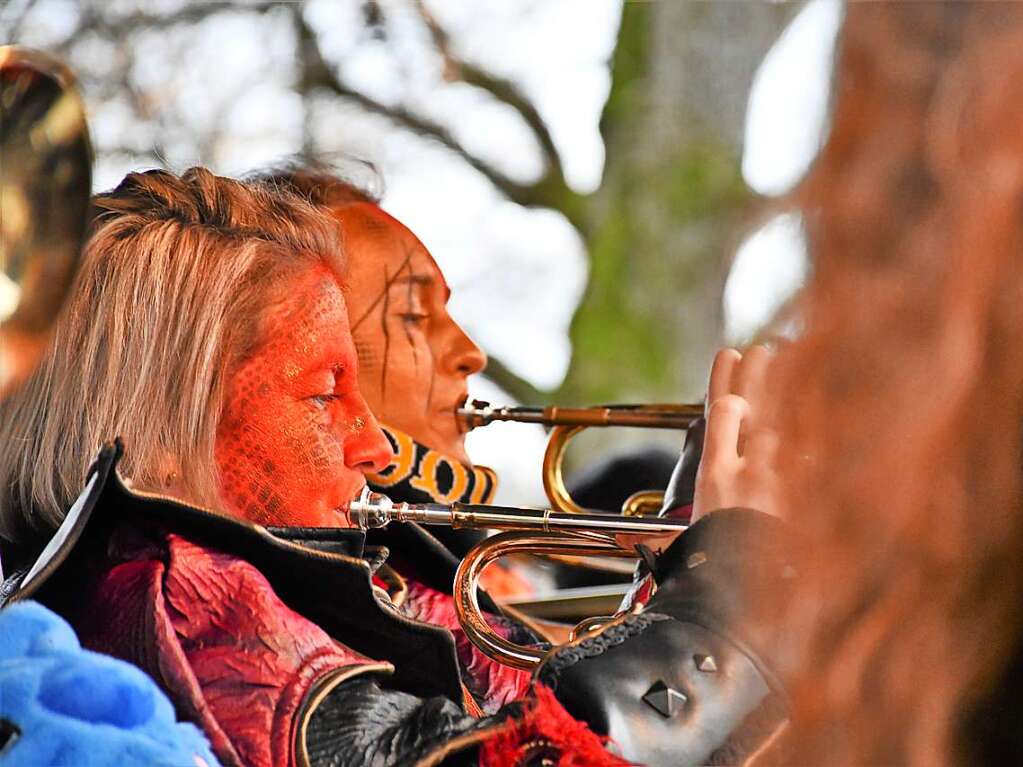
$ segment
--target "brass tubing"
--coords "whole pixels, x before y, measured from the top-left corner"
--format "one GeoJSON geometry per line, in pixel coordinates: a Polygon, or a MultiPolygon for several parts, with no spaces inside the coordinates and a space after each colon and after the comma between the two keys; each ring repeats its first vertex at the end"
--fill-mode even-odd
{"type": "Polygon", "coordinates": [[[586,510],[573,500],[564,481],[563,470],[563,459],[569,441],[587,427],[581,426],[559,426],[552,427],[544,454],[542,466],[542,477],[544,490],[552,506],[562,512],[576,514],[586,514],[586,510]]]}
{"type": "Polygon", "coordinates": [[[478,580],[484,568],[498,558],[518,553],[585,556],[631,556],[630,552],[623,550],[611,539],[602,541],[596,537],[577,540],[568,540],[564,534],[512,532],[504,532],[483,541],[471,550],[460,564],[455,577],[454,606],[460,623],[467,637],[485,654],[503,664],[519,669],[530,670],[540,663],[548,649],[515,644],[502,637],[488,625],[478,602],[478,580]]]}
{"type": "MultiPolygon", "coordinates": [[[[574,501],[565,484],[562,467],[567,446],[571,439],[586,428],[610,426],[686,430],[705,412],[703,404],[632,404],[599,406],[587,408],[568,408],[553,406],[544,408],[526,407],[494,407],[485,401],[473,400],[457,410],[457,415],[471,429],[498,421],[536,423],[551,427],[542,467],[542,476],[544,488],[552,507],[561,512],[576,514],[586,513],[585,509],[574,501]]],[[[628,515],[656,514],[663,500],[661,491],[642,491],[629,498],[622,512],[628,515]]]]}
{"type": "Polygon", "coordinates": [[[704,404],[640,404],[614,405],[577,408],[550,406],[545,408],[527,407],[494,407],[485,401],[473,400],[457,410],[457,414],[471,429],[498,421],[533,423],[549,426],[609,427],[613,426],[685,430],[696,420],[703,415],[704,404]]]}
{"type": "Polygon", "coordinates": [[[547,509],[539,509],[455,503],[450,505],[429,503],[423,504],[395,503],[385,496],[365,488],[360,498],[351,502],[346,515],[350,526],[365,530],[384,527],[392,521],[411,522],[428,525],[447,525],[455,528],[488,529],[511,531],[563,533],[573,535],[603,535],[627,550],[627,556],[634,556],[635,543],[644,542],[654,551],[662,549],[688,527],[685,523],[670,518],[636,517],[608,514],[566,514],[547,509]]]}
{"type": "Polygon", "coordinates": [[[503,664],[522,669],[532,669],[544,657],[546,650],[510,642],[491,629],[480,608],[478,600],[478,580],[484,568],[497,558],[517,553],[552,556],[593,557],[634,557],[639,543],[658,553],[667,547],[687,526],[677,520],[600,514],[566,514],[550,510],[461,504],[450,505],[394,503],[388,497],[365,488],[359,499],[352,501],[346,513],[350,526],[365,530],[384,527],[394,521],[449,525],[453,527],[499,529],[504,531],[477,544],[460,563],[453,588],[456,614],[468,638],[484,653],[503,664]]]}

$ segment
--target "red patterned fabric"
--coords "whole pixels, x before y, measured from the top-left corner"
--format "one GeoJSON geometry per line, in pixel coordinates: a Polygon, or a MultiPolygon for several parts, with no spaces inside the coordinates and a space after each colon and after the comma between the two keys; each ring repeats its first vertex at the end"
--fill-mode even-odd
{"type": "MultiPolygon", "coordinates": [[[[86,604],[91,607],[76,626],[85,646],[133,662],[155,678],[170,696],[181,715],[201,725],[223,765],[262,767],[294,767],[299,708],[315,683],[336,670],[370,670],[378,664],[333,640],[317,625],[285,606],[256,567],[239,558],[201,547],[171,533],[153,540],[125,530],[112,537],[106,565],[88,589],[86,604]]],[[[545,687],[529,691],[529,675],[492,662],[473,647],[455,621],[452,597],[412,582],[405,612],[418,619],[452,628],[466,675],[482,689],[489,708],[530,695],[524,714],[481,742],[481,765],[524,765],[537,748],[552,749],[562,767],[585,765],[617,767],[627,764],[604,750],[601,739],[567,713],[545,687]]]]}
{"type": "Polygon", "coordinates": [[[78,629],[85,646],[134,662],[154,677],[169,694],[181,713],[201,725],[220,760],[226,765],[262,767],[293,765],[298,709],[315,682],[336,669],[367,667],[372,661],[333,640],[324,631],[283,604],[257,569],[241,559],[199,547],[171,533],[156,542],[119,535],[110,550],[110,565],[93,586],[89,600],[93,608],[78,629]]]}
{"type": "Polygon", "coordinates": [[[572,718],[559,703],[550,689],[541,685],[536,685],[522,717],[480,746],[479,767],[521,767],[528,764],[551,764],[560,767],[627,767],[630,763],[612,754],[605,748],[606,738],[599,737],[584,724],[572,718]]]}
{"type": "MultiPolygon", "coordinates": [[[[522,697],[529,689],[530,673],[499,664],[484,654],[468,639],[457,618],[453,597],[414,581],[408,581],[409,593],[402,607],[403,612],[411,618],[447,628],[455,637],[457,654],[465,685],[478,701],[485,713],[494,713],[505,704],[522,697]]],[[[503,619],[490,615],[492,628],[507,638],[511,632],[510,626],[501,624],[503,619]]]]}

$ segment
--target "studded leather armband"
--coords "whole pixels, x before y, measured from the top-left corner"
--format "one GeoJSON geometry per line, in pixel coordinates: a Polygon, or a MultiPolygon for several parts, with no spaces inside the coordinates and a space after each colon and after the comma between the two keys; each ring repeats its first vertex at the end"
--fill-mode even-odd
{"type": "Polygon", "coordinates": [[[755,511],[734,509],[713,512],[695,525],[658,559],[654,573],[659,588],[642,613],[621,618],[597,634],[555,649],[544,661],[537,678],[552,689],[570,714],[587,722],[597,733],[609,736],[627,759],[646,765],[735,764],[755,748],[785,716],[785,696],[772,661],[782,627],[750,621],[758,595],[793,575],[785,557],[784,528],[779,521],[755,511]]]}

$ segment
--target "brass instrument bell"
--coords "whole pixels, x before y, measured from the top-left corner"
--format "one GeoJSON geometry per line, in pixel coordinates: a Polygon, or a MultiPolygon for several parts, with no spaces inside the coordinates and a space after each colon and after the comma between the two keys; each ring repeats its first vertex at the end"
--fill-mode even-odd
{"type": "Polygon", "coordinates": [[[45,54],[16,46],[1,46],[0,51],[0,398],[29,374],[45,348],[52,325],[74,278],[86,230],[91,183],[92,153],[83,105],[69,70],[57,60],[45,54]]]}

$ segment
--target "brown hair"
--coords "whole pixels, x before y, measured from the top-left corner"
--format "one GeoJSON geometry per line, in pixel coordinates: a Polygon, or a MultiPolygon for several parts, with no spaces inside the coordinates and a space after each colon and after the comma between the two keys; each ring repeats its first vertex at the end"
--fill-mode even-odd
{"type": "Polygon", "coordinates": [[[217,498],[213,449],[226,375],[260,341],[259,321],[269,303],[284,297],[279,294],[282,277],[321,262],[341,276],[342,252],[338,225],[297,196],[271,192],[193,168],[179,177],[163,170],[129,174],[114,191],[95,197],[93,225],[75,287],[55,330],[52,348],[31,380],[0,406],[0,534],[11,541],[51,531],[79,491],[88,467],[101,443],[120,435],[127,449],[119,469],[139,488],[162,488],[171,469],[189,499],[204,503],[217,498]]]}
{"type": "Polygon", "coordinates": [[[380,177],[375,167],[368,163],[359,163],[359,167],[370,174],[372,183],[360,184],[352,179],[345,178],[341,173],[322,161],[311,159],[301,159],[248,175],[245,180],[304,197],[316,206],[335,208],[362,202],[378,204],[381,196],[379,191],[380,177]]]}
{"type": "Polygon", "coordinates": [[[985,741],[968,725],[1014,655],[1021,635],[1019,607],[1023,593],[1023,513],[1020,507],[1021,429],[1023,422],[1023,86],[1023,9],[1009,4],[910,3],[860,4],[850,4],[842,37],[832,133],[801,193],[815,270],[800,307],[806,335],[783,354],[777,381],[789,408],[781,419],[790,487],[787,505],[793,530],[802,538],[801,582],[786,621],[796,641],[791,736],[787,738],[792,763],[840,765],[984,763],[985,741]]]}

